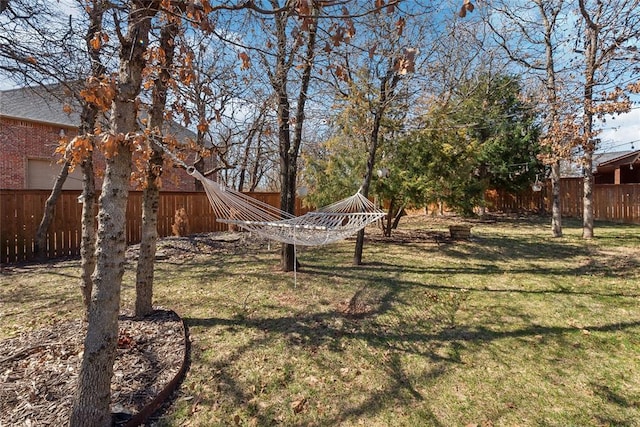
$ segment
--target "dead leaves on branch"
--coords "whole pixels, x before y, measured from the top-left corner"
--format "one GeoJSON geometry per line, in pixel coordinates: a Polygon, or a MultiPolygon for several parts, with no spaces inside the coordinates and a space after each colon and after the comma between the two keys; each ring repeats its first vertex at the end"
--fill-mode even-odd
{"type": "Polygon", "coordinates": [[[243,51],[238,53],[238,58],[240,59],[241,63],[241,70],[246,70],[250,68],[251,63],[249,55],[245,52],[243,51]]]}
{"type": "Polygon", "coordinates": [[[627,86],[627,90],[632,93],[637,94],[639,94],[640,92],[640,79],[639,81],[632,83],[628,84],[627,86]]]}
{"type": "Polygon", "coordinates": [[[99,51],[102,47],[104,44],[108,43],[110,39],[107,33],[98,31],[96,32],[95,32],[92,38],[89,42],[90,47],[95,51],[99,51]]]}
{"type": "Polygon", "coordinates": [[[633,104],[628,94],[627,94],[623,88],[617,87],[615,89],[609,92],[601,92],[599,101],[591,102],[588,106],[588,111],[591,113],[596,115],[601,121],[605,122],[605,115],[611,115],[615,114],[626,113],[630,111],[633,105],[633,104]]]}
{"type": "Polygon", "coordinates": [[[391,14],[395,12],[395,6],[396,6],[398,2],[396,1],[391,1],[387,3],[386,4],[384,0],[375,0],[375,9],[376,13],[380,13],[380,11],[386,8],[386,13],[391,14]]]}
{"type": "Polygon", "coordinates": [[[58,146],[56,149],[56,154],[60,154],[65,161],[70,161],[70,170],[73,170],[75,166],[80,164],[91,156],[94,150],[93,135],[81,135],[74,137],[70,142],[67,137],[62,137],[59,141],[58,146]]]}
{"type": "Polygon", "coordinates": [[[460,9],[458,14],[461,18],[465,18],[468,11],[469,12],[473,12],[475,8],[473,4],[472,5],[471,0],[464,0],[464,2],[460,9]]]}
{"type": "Polygon", "coordinates": [[[397,73],[401,75],[406,75],[406,74],[415,72],[416,56],[418,52],[416,48],[404,48],[402,55],[395,61],[394,68],[397,73]]]}
{"type": "Polygon", "coordinates": [[[570,116],[562,120],[558,120],[551,124],[546,134],[540,138],[540,142],[541,146],[549,148],[545,153],[538,156],[541,161],[546,164],[551,164],[560,159],[565,159],[570,157],[574,148],[584,145],[586,139],[582,133],[582,127],[575,116],[570,116]]]}
{"type": "Polygon", "coordinates": [[[101,77],[89,77],[85,84],[85,88],[80,93],[85,101],[97,107],[101,111],[105,111],[109,110],[116,95],[116,87],[114,79],[109,76],[105,76],[101,77]]]}

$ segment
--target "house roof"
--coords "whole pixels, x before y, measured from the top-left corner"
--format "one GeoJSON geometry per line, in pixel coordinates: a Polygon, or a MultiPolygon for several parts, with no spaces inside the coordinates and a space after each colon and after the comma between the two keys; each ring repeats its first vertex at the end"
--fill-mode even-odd
{"type": "Polygon", "coordinates": [[[21,120],[39,122],[68,127],[77,127],[80,121],[78,102],[73,99],[69,90],[60,85],[29,87],[0,91],[0,117],[6,117],[21,120]]]}
{"type": "MultiPolygon", "coordinates": [[[[69,88],[59,84],[54,85],[29,87],[0,91],[0,116],[15,119],[49,124],[57,126],[77,128],[80,123],[80,115],[81,107],[79,102],[73,97],[69,88]]],[[[173,134],[180,142],[188,139],[195,140],[197,134],[173,121],[169,125],[168,133],[173,134]]]]}
{"type": "Polygon", "coordinates": [[[637,163],[640,157],[640,150],[628,150],[626,151],[615,152],[609,153],[604,153],[599,157],[594,156],[594,164],[596,164],[597,169],[603,170],[604,169],[613,169],[625,165],[633,164],[637,163]]]}
{"type": "MultiPolygon", "coordinates": [[[[621,151],[602,153],[595,153],[593,157],[594,173],[611,171],[611,170],[623,165],[635,164],[640,161],[640,150],[624,150],[626,151],[621,151]]],[[[582,177],[582,168],[578,160],[561,160],[561,176],[564,178],[569,178],[582,177]]]]}

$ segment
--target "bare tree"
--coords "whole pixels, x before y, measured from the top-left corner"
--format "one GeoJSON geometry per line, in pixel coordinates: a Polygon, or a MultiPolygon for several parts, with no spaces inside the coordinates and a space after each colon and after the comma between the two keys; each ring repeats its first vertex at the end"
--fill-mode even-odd
{"type": "Polygon", "coordinates": [[[161,176],[164,161],[162,136],[165,122],[165,109],[169,88],[171,84],[171,69],[174,59],[176,37],[180,28],[179,21],[175,14],[164,10],[163,15],[164,21],[161,29],[157,48],[154,56],[156,61],[151,98],[152,102],[148,115],[148,128],[150,132],[150,138],[147,150],[151,154],[145,165],[145,183],[143,191],[142,208],[142,224],[140,248],[136,274],[136,286],[135,315],[140,318],[152,313],[153,294],[154,260],[156,255],[157,229],[157,219],[159,207],[159,180],[161,176]]]}
{"type": "Polygon", "coordinates": [[[110,387],[118,335],[118,318],[120,307],[120,294],[124,266],[126,210],[130,175],[132,170],[131,147],[138,132],[136,99],[140,91],[151,22],[158,10],[159,2],[154,0],[133,0],[127,4],[126,15],[127,28],[124,34],[120,28],[121,18],[118,13],[114,14],[115,28],[120,44],[120,63],[117,78],[117,89],[113,99],[110,120],[110,132],[103,136],[103,147],[106,157],[106,168],[100,200],[98,218],[96,267],[93,277],[94,288],[88,315],[87,333],[84,344],[84,351],[78,379],[78,388],[70,419],[70,426],[111,426],[110,399],[110,387]]]}
{"type": "Polygon", "coordinates": [[[574,128],[566,126],[567,121],[562,119],[559,94],[563,71],[558,69],[558,51],[567,41],[561,30],[563,14],[567,14],[564,0],[536,0],[524,4],[498,1],[489,4],[493,13],[488,16],[487,22],[494,34],[497,42],[511,61],[524,68],[527,72],[539,77],[545,89],[541,101],[545,115],[545,134],[540,142],[547,148],[544,158],[545,163],[549,165],[551,170],[552,204],[551,230],[554,237],[562,237],[562,223],[560,201],[560,160],[569,158],[575,137],[566,132],[574,128]]]}
{"type": "Polygon", "coordinates": [[[638,59],[635,53],[640,34],[640,0],[617,0],[605,2],[601,0],[578,0],[579,10],[584,23],[584,54],[582,134],[583,200],[583,238],[588,239],[594,237],[593,192],[593,155],[598,143],[594,126],[594,119],[601,115],[629,111],[631,104],[620,80],[629,74],[630,68],[636,66],[638,59]],[[599,96],[603,91],[606,96],[599,96]]]}
{"type": "MultiPolygon", "coordinates": [[[[260,63],[265,71],[276,100],[277,130],[279,144],[280,192],[281,196],[280,209],[294,214],[298,157],[300,152],[305,115],[305,108],[309,93],[309,89],[316,51],[316,38],[318,30],[318,19],[326,2],[302,2],[292,5],[289,1],[282,4],[277,0],[269,0],[274,13],[267,15],[261,15],[260,19],[266,33],[265,37],[266,43],[254,52],[260,57],[260,63]]],[[[293,271],[295,261],[293,245],[283,244],[281,251],[281,267],[283,271],[293,271]]]]}
{"type": "Polygon", "coordinates": [[[47,233],[52,220],[55,206],[71,167],[81,166],[83,173],[83,206],[81,244],[82,268],[80,288],[87,309],[92,290],[91,277],[95,264],[94,260],[95,210],[94,200],[95,194],[92,160],[92,149],[76,150],[76,145],[93,145],[92,136],[100,108],[85,99],[81,92],[87,89],[80,81],[87,77],[99,78],[103,73],[105,68],[100,59],[103,43],[96,35],[101,33],[103,15],[108,5],[104,0],[91,0],[85,33],[80,37],[71,19],[63,16],[56,10],[51,10],[46,2],[18,0],[6,4],[5,12],[13,19],[7,22],[3,21],[6,30],[0,38],[0,70],[9,73],[9,77],[23,84],[38,83],[49,97],[56,98],[70,108],[80,110],[78,136],[69,142],[66,137],[61,140],[61,150],[65,157],[63,165],[55,181],[50,195],[45,203],[44,212],[35,236],[35,253],[45,256],[47,233]],[[80,39],[84,39],[85,50],[83,49],[80,39]],[[49,82],[58,82],[52,85],[44,85],[49,82]],[[67,105],[71,99],[73,105],[67,105]]]}

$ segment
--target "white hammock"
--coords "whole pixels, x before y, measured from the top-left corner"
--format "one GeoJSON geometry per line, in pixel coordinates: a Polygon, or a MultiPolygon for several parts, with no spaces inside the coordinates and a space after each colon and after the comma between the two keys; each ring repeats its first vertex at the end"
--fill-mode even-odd
{"type": "Polygon", "coordinates": [[[272,240],[295,245],[312,246],[327,244],[347,238],[385,215],[383,211],[377,209],[373,203],[358,192],[354,195],[333,204],[297,217],[258,200],[226,187],[206,178],[193,167],[188,167],[186,172],[201,181],[218,221],[224,223],[233,224],[272,240]]]}

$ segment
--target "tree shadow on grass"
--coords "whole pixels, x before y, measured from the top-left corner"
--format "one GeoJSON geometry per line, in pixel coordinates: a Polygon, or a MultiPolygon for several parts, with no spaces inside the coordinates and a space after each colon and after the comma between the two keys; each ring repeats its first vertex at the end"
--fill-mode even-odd
{"type": "Polygon", "coordinates": [[[591,382],[590,385],[596,395],[600,397],[605,402],[613,405],[618,409],[613,411],[615,414],[609,415],[610,414],[605,415],[599,414],[595,416],[600,425],[613,425],[622,427],[627,426],[637,426],[637,420],[633,419],[625,418],[621,415],[617,414],[621,409],[640,408],[640,402],[637,396],[633,397],[626,396],[617,391],[612,390],[608,385],[591,382]]]}
{"type": "MultiPolygon", "coordinates": [[[[303,271],[307,274],[318,276],[339,276],[347,281],[356,280],[387,286],[391,284],[398,286],[419,287],[436,290],[531,294],[551,294],[620,297],[639,297],[640,293],[627,291],[611,292],[584,290],[578,288],[556,287],[558,286],[535,289],[519,288],[515,286],[495,288],[484,286],[478,288],[449,285],[443,285],[432,282],[421,282],[397,279],[402,274],[421,274],[448,277],[455,275],[487,275],[491,276],[503,273],[499,268],[491,265],[477,266],[462,266],[430,268],[415,267],[375,261],[361,266],[341,266],[307,265],[303,271]],[[386,275],[381,275],[380,270],[384,271],[386,275]]],[[[584,267],[578,267],[571,269],[560,268],[556,269],[534,268],[529,269],[521,269],[511,273],[526,273],[557,278],[564,276],[574,277],[583,274],[584,267]]],[[[629,271],[630,275],[635,273],[629,271]]]]}
{"type": "Polygon", "coordinates": [[[533,259],[542,261],[562,259],[566,260],[590,255],[590,248],[585,245],[577,245],[561,240],[543,240],[526,236],[513,237],[509,236],[477,236],[470,242],[464,242],[460,244],[443,245],[440,250],[448,256],[479,261],[492,261],[529,260],[533,259]]]}
{"type": "MultiPolygon", "coordinates": [[[[383,327],[375,320],[390,311],[397,299],[400,286],[390,286],[385,293],[379,296],[378,304],[362,316],[350,317],[348,310],[338,310],[271,317],[202,318],[184,317],[188,327],[212,328],[219,327],[259,331],[265,335],[237,348],[230,356],[215,363],[216,378],[229,386],[223,392],[238,405],[244,405],[252,398],[246,388],[234,379],[232,365],[242,357],[243,353],[256,347],[272,345],[272,341],[283,336],[290,347],[316,351],[320,347],[329,352],[341,352],[341,342],[364,342],[369,347],[388,355],[378,362],[386,374],[387,381],[357,403],[344,405],[338,414],[327,415],[319,421],[319,425],[335,425],[345,421],[383,413],[393,407],[420,405],[421,416],[438,426],[437,418],[420,404],[426,397],[415,387],[417,379],[408,375],[400,355],[406,353],[425,358],[431,361],[431,370],[425,374],[431,381],[447,373],[451,367],[460,363],[460,359],[453,354],[470,345],[482,346],[495,341],[512,338],[542,337],[559,339],[588,330],[592,332],[612,332],[640,328],[640,321],[595,325],[585,325],[580,328],[569,326],[543,326],[532,324],[526,327],[509,330],[499,330],[484,326],[456,325],[452,327],[440,327],[420,328],[405,324],[394,327],[383,327]],[[445,348],[454,349],[450,358],[442,354],[445,348]]],[[[271,415],[258,413],[259,421],[269,424],[271,415]]],[[[618,396],[613,396],[616,402],[629,403],[618,396]]]]}

